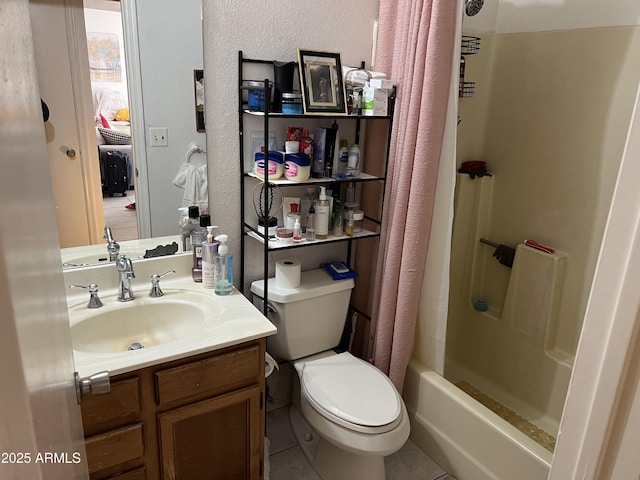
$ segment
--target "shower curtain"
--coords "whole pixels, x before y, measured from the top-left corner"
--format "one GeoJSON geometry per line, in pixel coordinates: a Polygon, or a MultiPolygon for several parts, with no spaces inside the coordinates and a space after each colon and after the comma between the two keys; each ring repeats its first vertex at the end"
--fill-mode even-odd
{"type": "Polygon", "coordinates": [[[437,175],[442,147],[450,88],[458,6],[459,2],[448,0],[381,0],[375,70],[386,72],[398,85],[398,90],[391,147],[381,236],[373,298],[377,298],[372,321],[374,364],[388,375],[398,390],[402,391],[406,369],[413,349],[414,333],[420,298],[432,219],[437,175]]]}

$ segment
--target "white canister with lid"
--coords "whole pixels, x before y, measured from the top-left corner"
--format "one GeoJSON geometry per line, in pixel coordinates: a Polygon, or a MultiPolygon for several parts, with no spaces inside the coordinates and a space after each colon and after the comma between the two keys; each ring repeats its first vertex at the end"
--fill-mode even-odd
{"type": "Polygon", "coordinates": [[[304,182],[309,178],[311,171],[310,161],[309,156],[303,153],[296,153],[292,154],[285,154],[284,170],[284,174],[287,180],[298,182],[304,182]]]}
{"type": "Polygon", "coordinates": [[[364,212],[361,210],[357,210],[353,211],[353,232],[356,233],[362,232],[363,230],[364,212]]]}

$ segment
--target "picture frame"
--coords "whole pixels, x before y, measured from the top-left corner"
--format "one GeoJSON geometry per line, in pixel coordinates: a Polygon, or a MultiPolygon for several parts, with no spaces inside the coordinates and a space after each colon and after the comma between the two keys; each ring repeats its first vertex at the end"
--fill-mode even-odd
{"type": "Polygon", "coordinates": [[[196,131],[199,132],[205,132],[205,115],[204,92],[204,69],[194,69],[194,93],[195,109],[196,131]]]}
{"type": "Polygon", "coordinates": [[[341,53],[334,52],[304,49],[298,48],[297,53],[298,67],[303,100],[303,110],[305,114],[326,115],[347,115],[347,109],[344,83],[342,76],[341,53]]]}

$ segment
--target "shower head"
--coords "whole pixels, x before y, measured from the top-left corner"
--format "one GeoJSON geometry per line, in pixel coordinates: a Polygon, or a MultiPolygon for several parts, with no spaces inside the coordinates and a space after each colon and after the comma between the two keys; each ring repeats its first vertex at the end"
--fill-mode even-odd
{"type": "Polygon", "coordinates": [[[465,0],[465,11],[468,16],[473,16],[479,13],[483,6],[484,2],[484,0],[465,0]]]}

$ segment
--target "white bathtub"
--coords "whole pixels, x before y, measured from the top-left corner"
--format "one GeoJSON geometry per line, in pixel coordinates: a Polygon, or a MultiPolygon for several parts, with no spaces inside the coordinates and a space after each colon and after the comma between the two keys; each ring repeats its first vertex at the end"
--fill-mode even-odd
{"type": "Polygon", "coordinates": [[[543,480],[547,478],[553,454],[545,449],[488,409],[467,395],[438,374],[413,359],[408,368],[403,394],[411,422],[411,439],[443,468],[461,480],[543,480]]]}

